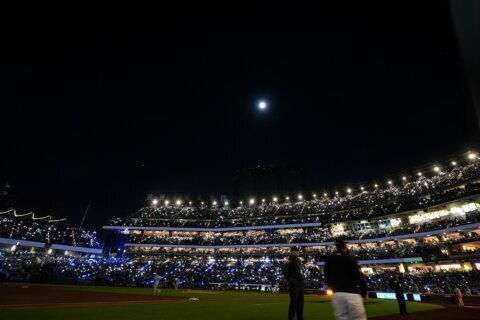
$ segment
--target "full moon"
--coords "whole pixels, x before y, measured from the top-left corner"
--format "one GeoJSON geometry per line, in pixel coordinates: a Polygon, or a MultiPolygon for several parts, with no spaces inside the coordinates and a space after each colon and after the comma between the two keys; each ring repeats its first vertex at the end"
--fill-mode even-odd
{"type": "Polygon", "coordinates": [[[261,110],[265,110],[267,107],[267,103],[264,101],[260,101],[258,104],[258,108],[261,110]]]}

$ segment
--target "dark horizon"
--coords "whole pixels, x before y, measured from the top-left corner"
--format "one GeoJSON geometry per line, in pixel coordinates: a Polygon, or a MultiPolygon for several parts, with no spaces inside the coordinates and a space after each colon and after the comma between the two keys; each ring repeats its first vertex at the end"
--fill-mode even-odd
{"type": "Polygon", "coordinates": [[[287,21],[269,16],[221,17],[175,17],[152,29],[140,31],[106,31],[73,25],[52,28],[42,25],[19,27],[5,33],[5,49],[1,65],[2,104],[5,116],[1,127],[2,145],[0,184],[10,183],[10,203],[16,210],[68,218],[72,225],[78,225],[89,202],[91,206],[85,226],[98,229],[109,217],[126,216],[141,207],[148,193],[187,196],[232,195],[234,176],[238,170],[263,165],[295,163],[305,166],[307,191],[316,192],[398,178],[404,172],[439,161],[446,161],[478,145],[478,129],[448,3],[442,2],[435,5],[417,4],[414,11],[410,6],[394,7],[380,15],[367,6],[353,14],[334,8],[320,12],[316,18],[293,17],[287,21]],[[260,113],[255,106],[262,98],[268,102],[268,110],[260,113]]]}

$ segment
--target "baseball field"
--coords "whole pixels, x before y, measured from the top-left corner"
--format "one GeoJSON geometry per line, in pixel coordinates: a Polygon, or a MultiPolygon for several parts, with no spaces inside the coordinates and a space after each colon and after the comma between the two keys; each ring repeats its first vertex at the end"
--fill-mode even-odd
{"type": "MultiPolygon", "coordinates": [[[[53,285],[23,284],[8,283],[0,286],[0,319],[17,320],[33,319],[38,320],[107,320],[188,319],[202,320],[229,319],[285,319],[288,306],[288,295],[284,294],[224,291],[214,291],[179,289],[163,289],[160,294],[153,296],[152,290],[147,288],[133,288],[53,285]]],[[[479,310],[465,310],[425,303],[409,302],[408,309],[411,314],[409,319],[477,319],[479,310]]],[[[305,319],[320,319],[325,320],[334,319],[330,302],[327,296],[307,295],[305,303],[305,319]]],[[[396,302],[371,299],[366,302],[366,309],[369,318],[384,319],[396,319],[397,309],[396,302]]]]}

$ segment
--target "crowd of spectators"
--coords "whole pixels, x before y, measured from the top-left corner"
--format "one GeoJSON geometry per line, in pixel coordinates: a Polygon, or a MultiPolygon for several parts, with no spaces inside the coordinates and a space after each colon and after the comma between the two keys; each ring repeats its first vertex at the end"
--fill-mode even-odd
{"type": "MultiPolygon", "coordinates": [[[[210,288],[220,284],[232,284],[240,288],[244,285],[263,285],[281,288],[284,283],[282,272],[284,260],[277,258],[270,258],[266,257],[255,259],[201,257],[164,258],[160,259],[148,258],[100,258],[94,259],[66,256],[47,256],[31,253],[18,253],[14,254],[2,253],[0,257],[0,270],[5,274],[7,279],[34,281],[70,280],[76,283],[90,283],[127,286],[151,286],[155,275],[160,275],[162,287],[172,286],[176,281],[182,287],[193,287],[210,288]],[[20,275],[24,276],[23,280],[20,275]]],[[[464,292],[468,289],[474,293],[478,292],[480,281],[480,270],[470,271],[431,272],[418,271],[400,274],[402,284],[406,292],[435,293],[450,293],[456,286],[464,292]]],[[[325,289],[326,285],[323,276],[323,272],[314,259],[305,262],[305,288],[325,289]]],[[[372,291],[390,291],[387,280],[392,276],[392,272],[377,272],[366,277],[367,287],[372,291]]]]}
{"type": "Polygon", "coordinates": [[[39,242],[43,242],[49,244],[58,244],[83,247],[100,248],[104,246],[98,240],[96,231],[92,231],[88,230],[69,227],[64,225],[64,222],[51,222],[40,220],[35,220],[29,215],[16,217],[13,214],[9,215],[5,214],[0,216],[0,238],[4,238],[39,242]]]}
{"type": "MultiPolygon", "coordinates": [[[[299,243],[320,243],[331,242],[339,235],[332,232],[329,226],[319,228],[273,229],[261,231],[228,232],[222,233],[207,233],[209,232],[186,233],[183,235],[172,235],[163,233],[158,235],[154,234],[143,235],[134,233],[130,234],[127,241],[131,243],[182,245],[212,246],[241,245],[282,244],[299,243]]],[[[437,219],[417,224],[409,224],[407,219],[404,224],[388,228],[380,228],[365,230],[347,230],[341,234],[345,239],[350,240],[371,239],[433,231],[448,228],[474,223],[480,221],[480,211],[473,211],[465,214],[463,218],[455,217],[448,219],[437,219]]]]}
{"type": "Polygon", "coordinates": [[[480,294],[480,271],[475,270],[473,271],[453,271],[431,272],[425,272],[421,271],[413,273],[406,273],[400,274],[396,272],[382,272],[369,275],[366,277],[368,290],[377,291],[389,291],[391,290],[388,285],[388,279],[394,274],[398,274],[400,279],[400,283],[406,292],[435,293],[442,294],[453,293],[453,288],[459,288],[463,293],[468,292],[475,294],[480,294]]]}
{"type": "Polygon", "coordinates": [[[289,201],[281,203],[277,201],[263,202],[259,205],[253,205],[247,204],[237,207],[218,205],[206,205],[194,206],[190,205],[158,204],[146,207],[126,219],[112,219],[108,224],[115,225],[179,227],[204,227],[204,228],[285,224],[312,223],[326,223],[357,219],[363,219],[410,210],[423,208],[439,203],[480,192],[480,184],[476,179],[480,177],[480,165],[477,160],[464,166],[460,166],[438,172],[434,175],[429,177],[422,175],[414,177],[405,177],[401,184],[390,184],[385,188],[375,188],[371,190],[362,190],[356,193],[350,192],[343,196],[320,196],[310,200],[303,200],[289,201]]]}

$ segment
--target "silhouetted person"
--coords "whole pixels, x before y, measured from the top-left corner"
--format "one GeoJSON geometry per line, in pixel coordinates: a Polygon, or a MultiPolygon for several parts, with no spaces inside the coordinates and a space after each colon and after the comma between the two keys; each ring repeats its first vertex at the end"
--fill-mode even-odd
{"type": "Polygon", "coordinates": [[[389,287],[393,290],[394,290],[399,307],[400,313],[401,315],[405,315],[407,314],[406,303],[404,293],[404,291],[399,282],[398,277],[394,276],[389,281],[389,287]]]}
{"type": "Polygon", "coordinates": [[[333,290],[332,303],[335,316],[337,320],[367,320],[362,297],[366,300],[366,286],[364,278],[355,258],[349,254],[349,251],[343,238],[337,238],[335,242],[337,252],[326,259],[325,270],[325,277],[328,287],[333,290]]]}
{"type": "Polygon", "coordinates": [[[302,263],[298,257],[300,252],[298,247],[291,247],[291,254],[287,263],[284,268],[284,277],[288,280],[289,290],[290,303],[288,313],[288,319],[292,320],[296,313],[296,320],[303,320],[304,294],[303,283],[304,279],[302,263]]]}

